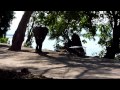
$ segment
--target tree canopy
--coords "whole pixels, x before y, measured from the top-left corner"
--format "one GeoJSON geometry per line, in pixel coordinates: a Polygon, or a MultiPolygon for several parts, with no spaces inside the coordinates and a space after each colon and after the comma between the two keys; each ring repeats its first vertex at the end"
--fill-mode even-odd
{"type": "Polygon", "coordinates": [[[93,38],[94,40],[94,36],[98,35],[100,38],[99,42],[98,43],[104,46],[108,47],[112,47],[111,51],[112,49],[113,51],[115,47],[115,52],[114,50],[113,55],[114,57],[117,52],[117,51],[119,44],[119,39],[120,33],[118,32],[119,30],[119,17],[120,19],[119,11],[36,11],[32,12],[32,10],[31,13],[29,15],[32,13],[33,16],[32,17],[29,24],[34,21],[34,25],[32,25],[32,27],[38,25],[43,25],[49,28],[49,31],[50,39],[57,39],[57,41],[61,41],[65,42],[66,41],[72,36],[73,32],[80,33],[83,29],[88,33],[83,34],[84,37],[91,39],[93,38]],[[104,23],[105,18],[106,19],[108,19],[108,22],[104,23]],[[97,31],[99,31],[99,34],[97,34],[97,31]]]}
{"type": "Polygon", "coordinates": [[[0,37],[5,37],[6,36],[6,32],[9,30],[12,19],[13,21],[14,16],[14,12],[12,11],[1,11],[0,14],[0,37]]]}
{"type": "Polygon", "coordinates": [[[78,33],[80,33],[83,28],[88,32],[87,35],[84,35],[85,37],[90,38],[94,36],[95,36],[96,32],[96,25],[94,25],[92,20],[98,17],[99,12],[91,11],[37,11],[33,13],[36,13],[36,15],[32,17],[35,19],[35,25],[43,25],[48,27],[50,31],[49,30],[50,39],[57,39],[59,42],[61,36],[64,42],[66,40],[74,33],[72,32],[76,31],[78,33]]]}

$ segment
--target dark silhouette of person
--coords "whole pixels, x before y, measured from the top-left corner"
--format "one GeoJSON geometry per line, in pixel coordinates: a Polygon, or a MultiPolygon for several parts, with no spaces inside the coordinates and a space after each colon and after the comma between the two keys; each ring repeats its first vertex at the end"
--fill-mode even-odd
{"type": "Polygon", "coordinates": [[[72,41],[71,39],[72,44],[71,42],[72,45],[70,46],[81,46],[80,48],[75,48],[73,51],[72,49],[73,53],[74,53],[79,56],[84,56],[85,54],[85,52],[82,46],[82,45],[81,41],[78,35],[79,34],[74,33],[72,36],[72,41]]]}
{"type": "Polygon", "coordinates": [[[72,36],[71,41],[69,38],[68,41],[69,42],[65,43],[65,47],[69,53],[73,53],[77,55],[78,56],[85,56],[86,53],[85,52],[83,48],[82,45],[81,41],[79,37],[75,32],[72,36]],[[70,47],[74,46],[72,47],[77,46],[79,46],[77,47],[81,46],[80,48],[70,48],[70,47]]]}
{"type": "Polygon", "coordinates": [[[33,33],[35,38],[36,44],[36,52],[42,52],[42,47],[43,41],[44,41],[46,36],[48,32],[48,28],[46,27],[38,26],[33,28],[33,33]]]}
{"type": "Polygon", "coordinates": [[[84,56],[85,52],[82,46],[81,40],[80,39],[79,37],[75,32],[72,36],[72,46],[81,46],[80,48],[76,48],[74,51],[74,53],[78,55],[79,56],[84,56]]]}
{"type": "MultiPolygon", "coordinates": [[[[81,41],[78,35],[74,33],[72,36],[72,46],[82,46],[81,41]]],[[[83,48],[79,48],[80,51],[83,52],[84,52],[84,49],[83,48]]]]}

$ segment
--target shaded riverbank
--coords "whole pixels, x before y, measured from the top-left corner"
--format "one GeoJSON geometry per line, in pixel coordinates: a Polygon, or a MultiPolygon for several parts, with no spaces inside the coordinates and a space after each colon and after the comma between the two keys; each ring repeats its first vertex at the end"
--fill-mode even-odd
{"type": "Polygon", "coordinates": [[[61,79],[107,79],[109,78],[116,79],[120,78],[120,63],[115,63],[114,60],[110,59],[101,59],[97,57],[87,57],[83,58],[81,57],[77,57],[67,54],[68,53],[50,51],[48,50],[44,50],[44,53],[37,54],[34,49],[22,47],[22,49],[20,52],[8,51],[9,45],[0,44],[0,69],[9,70],[15,70],[19,71],[24,68],[27,68],[32,74],[37,75],[42,75],[48,78],[61,79]]]}

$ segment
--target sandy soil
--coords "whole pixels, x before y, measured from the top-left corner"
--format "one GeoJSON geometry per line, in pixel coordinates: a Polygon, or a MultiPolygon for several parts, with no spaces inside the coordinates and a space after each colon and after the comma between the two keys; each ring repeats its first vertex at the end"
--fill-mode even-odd
{"type": "Polygon", "coordinates": [[[19,71],[20,69],[24,68],[28,68],[30,72],[31,72],[35,75],[39,75],[41,74],[45,76],[46,77],[57,79],[116,79],[120,78],[120,63],[110,62],[114,60],[112,60],[108,59],[108,60],[95,57],[83,57],[85,58],[78,57],[61,52],[55,52],[47,50],[42,50],[45,52],[41,54],[39,54],[35,53],[35,50],[31,48],[28,48],[22,47],[22,50],[19,52],[10,51],[8,50],[9,46],[10,45],[0,44],[0,69],[15,70],[19,71]],[[111,61],[109,62],[104,62],[106,61],[111,61]]]}

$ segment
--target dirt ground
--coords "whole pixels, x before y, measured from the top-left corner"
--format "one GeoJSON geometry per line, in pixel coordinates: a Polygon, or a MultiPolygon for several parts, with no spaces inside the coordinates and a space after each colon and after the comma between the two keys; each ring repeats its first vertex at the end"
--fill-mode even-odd
{"type": "Polygon", "coordinates": [[[120,63],[111,62],[112,60],[108,59],[108,60],[95,57],[83,57],[85,58],[78,57],[61,52],[57,52],[46,50],[42,50],[45,52],[40,54],[35,53],[35,50],[31,48],[28,48],[22,47],[22,49],[20,52],[10,51],[8,50],[9,46],[10,45],[0,44],[0,69],[11,70],[15,70],[19,72],[22,68],[27,68],[32,74],[37,75],[42,75],[49,78],[60,79],[116,79],[120,78],[120,63]],[[110,62],[106,62],[106,61],[110,61],[110,62]]]}

